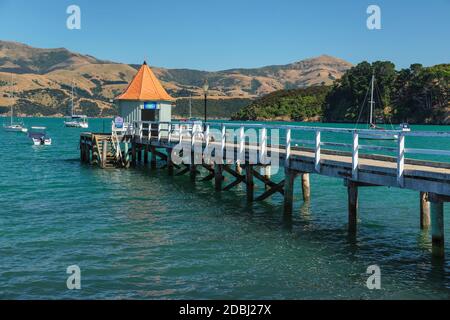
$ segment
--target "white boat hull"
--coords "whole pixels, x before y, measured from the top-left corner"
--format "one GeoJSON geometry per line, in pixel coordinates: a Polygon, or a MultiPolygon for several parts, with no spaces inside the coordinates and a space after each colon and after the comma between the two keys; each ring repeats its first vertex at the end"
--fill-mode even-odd
{"type": "Polygon", "coordinates": [[[380,134],[370,134],[360,133],[359,136],[360,139],[371,140],[396,140],[398,139],[398,135],[380,134]]]}
{"type": "Polygon", "coordinates": [[[38,139],[32,138],[33,143],[35,146],[39,146],[44,145],[48,146],[52,144],[52,140],[51,138],[45,139],[38,139]]]}
{"type": "Polygon", "coordinates": [[[75,128],[83,128],[87,129],[89,127],[88,124],[88,123],[79,122],[73,121],[69,121],[64,123],[66,127],[75,128]]]}
{"type": "Polygon", "coordinates": [[[4,131],[11,132],[20,132],[27,133],[28,131],[28,129],[21,126],[6,126],[5,128],[4,126],[4,131]]]}

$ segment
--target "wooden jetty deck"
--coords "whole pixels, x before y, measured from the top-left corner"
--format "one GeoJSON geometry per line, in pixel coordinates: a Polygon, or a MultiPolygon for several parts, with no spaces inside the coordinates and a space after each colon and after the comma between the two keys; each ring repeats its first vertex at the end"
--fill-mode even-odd
{"type": "Polygon", "coordinates": [[[343,179],[348,192],[348,228],[350,233],[355,234],[357,229],[358,203],[358,188],[382,186],[401,188],[418,191],[420,208],[420,227],[426,229],[431,227],[433,256],[444,257],[444,203],[450,201],[450,163],[410,159],[406,154],[420,154],[450,157],[450,136],[450,132],[403,132],[396,130],[387,130],[380,132],[383,136],[390,135],[395,138],[395,147],[379,146],[368,140],[359,139],[360,134],[377,134],[367,130],[314,127],[265,125],[228,123],[210,123],[198,126],[194,123],[176,122],[137,122],[125,129],[118,130],[113,127],[113,134],[82,133],[80,137],[80,157],[82,162],[89,163],[105,168],[127,168],[140,162],[156,168],[158,157],[164,161],[169,174],[189,174],[194,181],[202,167],[208,173],[201,181],[214,180],[215,191],[227,191],[242,183],[245,187],[248,201],[262,201],[277,193],[284,196],[284,214],[292,214],[294,198],[294,180],[301,179],[303,201],[310,201],[310,174],[318,174],[343,179]],[[405,148],[405,140],[410,137],[449,138],[448,144],[441,150],[405,148]],[[348,143],[328,142],[321,138],[324,133],[338,133],[348,136],[348,143]],[[272,174],[274,163],[284,171],[283,181],[273,181],[272,174]],[[269,143],[273,135],[269,134],[272,129],[283,132],[279,143],[269,143]],[[261,194],[255,196],[255,179],[266,185],[261,194]],[[303,137],[308,134],[315,136],[312,140],[294,139],[295,135],[303,137]],[[256,140],[251,140],[250,130],[256,132],[256,140]],[[377,154],[381,151],[395,154],[390,156],[377,154]],[[225,181],[225,173],[232,177],[231,182],[225,181]],[[268,162],[271,158],[278,160],[268,162]]]}

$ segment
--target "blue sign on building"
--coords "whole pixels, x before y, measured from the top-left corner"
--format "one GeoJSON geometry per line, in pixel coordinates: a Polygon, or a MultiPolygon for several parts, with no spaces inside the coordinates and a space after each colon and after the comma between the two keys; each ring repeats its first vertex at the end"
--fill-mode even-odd
{"type": "Polygon", "coordinates": [[[157,108],[157,103],[155,102],[145,102],[144,105],[144,109],[147,110],[156,110],[157,108]]]}

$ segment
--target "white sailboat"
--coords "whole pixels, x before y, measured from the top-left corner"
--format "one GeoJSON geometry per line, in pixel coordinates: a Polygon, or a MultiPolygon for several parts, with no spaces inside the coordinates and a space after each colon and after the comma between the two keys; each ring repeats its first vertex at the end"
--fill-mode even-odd
{"type": "MultiPolygon", "coordinates": [[[[4,125],[3,129],[8,132],[21,132],[26,133],[28,130],[24,125],[23,123],[15,123],[14,120],[13,109],[13,105],[11,105],[11,111],[10,120],[10,124],[8,125],[4,125]]],[[[11,73],[11,86],[13,89],[13,77],[11,73]]],[[[13,98],[13,92],[11,95],[11,98],[13,98]]]]}
{"type": "MultiPolygon", "coordinates": [[[[370,105],[369,126],[368,130],[373,132],[360,133],[359,137],[362,139],[379,140],[398,140],[398,134],[394,134],[385,132],[387,130],[383,128],[376,125],[374,117],[374,108],[375,104],[374,95],[375,75],[373,71],[371,82],[371,98],[369,103],[370,105]]],[[[400,125],[399,130],[406,132],[410,131],[410,126],[404,123],[400,125]]]]}
{"type": "Polygon", "coordinates": [[[71,106],[71,116],[66,118],[66,121],[64,121],[65,126],[67,127],[74,128],[88,128],[89,126],[87,120],[87,116],[85,115],[78,115],[74,114],[74,88],[73,83],[72,81],[72,85],[71,106]]]}

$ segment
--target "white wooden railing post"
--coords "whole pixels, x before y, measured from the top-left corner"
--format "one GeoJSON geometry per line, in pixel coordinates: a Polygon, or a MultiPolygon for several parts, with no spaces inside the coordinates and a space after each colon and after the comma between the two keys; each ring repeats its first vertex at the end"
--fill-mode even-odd
{"type": "Polygon", "coordinates": [[[158,123],[158,143],[160,143],[161,137],[161,131],[162,127],[161,129],[161,123],[158,123]]]}
{"type": "Polygon", "coordinates": [[[168,131],[169,129],[168,134],[168,143],[170,144],[172,136],[172,123],[169,123],[168,126],[168,131]]]}
{"type": "Polygon", "coordinates": [[[263,127],[261,131],[261,146],[260,153],[261,151],[260,158],[260,162],[264,164],[266,163],[267,142],[267,128],[263,127]]]}
{"type": "Polygon", "coordinates": [[[352,178],[353,180],[357,180],[358,179],[358,175],[359,155],[359,135],[357,131],[354,131],[353,135],[353,139],[352,158],[352,178]]]}
{"type": "Polygon", "coordinates": [[[179,143],[181,146],[182,142],[182,128],[181,124],[178,125],[179,137],[179,143]]]}
{"type": "Polygon", "coordinates": [[[205,145],[207,149],[209,147],[210,133],[210,125],[208,125],[206,126],[205,137],[205,145]]]}
{"type": "Polygon", "coordinates": [[[318,173],[320,173],[320,169],[321,151],[321,133],[320,131],[316,131],[315,140],[315,171],[318,173]]]}
{"type": "Polygon", "coordinates": [[[225,150],[226,136],[226,129],[225,125],[222,124],[221,141],[221,154],[222,160],[225,154],[225,150]]]}
{"type": "Polygon", "coordinates": [[[243,161],[245,164],[245,130],[244,126],[241,126],[239,132],[239,163],[240,165],[243,161]]]}
{"type": "Polygon", "coordinates": [[[191,134],[191,149],[192,147],[191,151],[192,150],[194,149],[195,141],[195,132],[194,127],[192,127],[191,134]]]}
{"type": "Polygon", "coordinates": [[[291,144],[292,140],[291,135],[291,130],[289,127],[286,131],[286,148],[285,163],[285,167],[287,168],[289,167],[291,152],[291,144]]]}
{"type": "Polygon", "coordinates": [[[143,123],[141,122],[139,122],[139,134],[140,140],[142,143],[143,133],[143,123]]]}
{"type": "Polygon", "coordinates": [[[404,187],[404,172],[405,152],[405,136],[401,133],[399,133],[398,140],[398,144],[397,165],[397,180],[398,184],[400,187],[404,187]]]}

